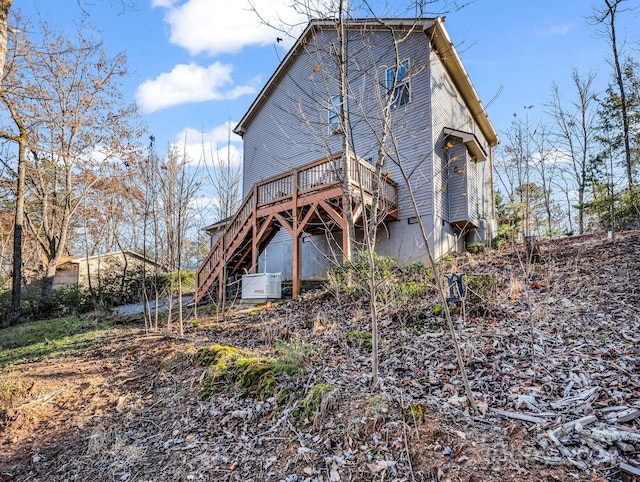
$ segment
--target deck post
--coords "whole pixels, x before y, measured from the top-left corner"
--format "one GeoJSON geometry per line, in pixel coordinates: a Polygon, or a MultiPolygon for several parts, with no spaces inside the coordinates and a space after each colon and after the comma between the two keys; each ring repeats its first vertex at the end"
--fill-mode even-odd
{"type": "Polygon", "coordinates": [[[222,267],[221,272],[218,277],[218,300],[223,302],[222,303],[224,307],[226,291],[226,258],[227,256],[225,250],[226,249],[225,236],[226,233],[223,233],[221,242],[222,244],[222,251],[221,249],[222,257],[222,267]]]}
{"type": "Polygon", "coordinates": [[[292,275],[292,298],[295,299],[300,295],[301,287],[301,270],[300,247],[300,239],[301,237],[299,232],[294,232],[292,237],[293,245],[292,275]]]}
{"type": "MultiPolygon", "coordinates": [[[[344,183],[340,184],[339,169],[329,178],[325,177],[328,171],[341,157],[336,155],[328,160],[317,161],[255,184],[221,234],[221,239],[215,242],[197,273],[197,300],[201,300],[209,288],[218,284],[218,289],[224,297],[228,276],[234,276],[242,269],[248,269],[255,274],[258,270],[260,247],[275,235],[273,226],[274,222],[290,233],[293,243],[292,276],[292,294],[294,298],[300,295],[302,286],[302,236],[311,224],[318,230],[317,221],[328,217],[334,228],[342,229],[343,262],[349,261],[353,255],[348,223],[349,216],[347,209],[353,208],[344,190],[344,183]],[[226,265],[233,258],[233,263],[226,265]]],[[[382,210],[384,217],[397,218],[397,185],[385,177],[386,189],[390,190],[376,207],[382,210]]],[[[339,168],[347,170],[347,174],[359,166],[366,173],[373,172],[373,167],[364,161],[359,161],[354,158],[350,163],[339,168]]],[[[368,182],[363,187],[368,195],[371,188],[368,182]]],[[[367,198],[363,199],[358,201],[366,206],[367,198]]]]}
{"type": "Polygon", "coordinates": [[[299,170],[295,169],[292,173],[293,181],[293,187],[292,198],[293,202],[292,215],[292,233],[291,231],[293,246],[292,273],[292,298],[295,299],[300,295],[301,287],[301,271],[300,248],[300,244],[301,232],[299,224],[299,219],[298,196],[300,188],[299,170]]]}
{"type": "Polygon", "coordinates": [[[255,192],[255,196],[254,203],[252,210],[252,233],[251,256],[251,261],[250,272],[254,274],[258,272],[258,246],[257,248],[258,241],[257,236],[258,234],[257,209],[259,199],[258,196],[259,192],[257,188],[254,188],[255,192]]]}

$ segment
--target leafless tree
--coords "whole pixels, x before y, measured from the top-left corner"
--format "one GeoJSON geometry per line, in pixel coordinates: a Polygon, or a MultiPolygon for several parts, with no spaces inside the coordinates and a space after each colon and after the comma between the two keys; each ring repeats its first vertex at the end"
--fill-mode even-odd
{"type": "MultiPolygon", "coordinates": [[[[532,157],[532,168],[535,173],[535,179],[539,186],[538,193],[540,197],[540,207],[543,212],[544,222],[538,222],[537,234],[551,237],[555,234],[560,232],[561,211],[558,203],[554,196],[554,180],[559,176],[560,170],[561,153],[555,148],[552,137],[552,133],[544,122],[537,123],[532,139],[532,145],[535,153],[532,157]]],[[[533,218],[536,218],[535,213],[533,218]]]]}
{"type": "MultiPolygon", "coordinates": [[[[402,161],[390,158],[390,152],[394,153],[400,130],[409,135],[410,126],[398,124],[396,116],[399,107],[409,100],[409,80],[425,72],[431,62],[427,53],[423,58],[412,58],[410,66],[402,56],[403,47],[409,43],[418,27],[404,24],[401,28],[395,28],[392,22],[385,22],[365,1],[364,8],[373,20],[361,24],[360,30],[349,21],[353,5],[341,1],[331,2],[319,11],[316,2],[293,1],[297,11],[325,20],[333,35],[330,40],[321,36],[304,47],[311,59],[317,59],[317,64],[313,67],[314,79],[322,97],[292,94],[290,100],[292,106],[285,115],[292,117],[290,125],[284,121],[295,143],[295,125],[302,126],[306,133],[311,132],[316,140],[315,149],[329,156],[340,141],[342,156],[341,177],[343,188],[344,203],[343,207],[348,240],[344,244],[344,259],[349,260],[361,252],[369,267],[369,287],[368,300],[372,322],[372,385],[378,385],[378,313],[374,259],[377,229],[384,217],[376,210],[389,166],[397,172],[402,170],[402,161]],[[356,244],[355,227],[352,197],[364,199],[359,171],[352,172],[350,163],[352,157],[370,156],[375,173],[371,180],[372,196],[371,208],[359,206],[363,228],[363,242],[356,244]],[[360,151],[358,140],[364,132],[375,139],[366,154],[360,151]],[[385,32],[384,45],[373,45],[374,39],[365,34],[371,29],[385,32]],[[385,52],[384,79],[380,78],[382,66],[380,62],[381,51],[385,52]],[[334,131],[327,134],[326,112],[336,120],[330,119],[330,128],[334,131]],[[360,192],[353,192],[353,182],[360,185],[360,192]],[[352,35],[359,40],[348,43],[348,35],[352,35]]],[[[406,10],[417,12],[416,18],[422,17],[427,6],[443,5],[443,2],[410,2],[406,10]]],[[[415,178],[420,175],[421,166],[418,162],[410,172],[405,172],[407,182],[416,182],[415,178]]],[[[420,219],[420,206],[415,202],[411,205],[420,219]]],[[[425,234],[425,246],[428,241],[425,234]]]]}
{"type": "Polygon", "coordinates": [[[177,145],[170,145],[165,157],[160,165],[159,180],[161,208],[162,231],[165,242],[166,256],[162,259],[171,270],[175,270],[177,274],[178,323],[180,335],[183,335],[182,277],[184,256],[188,246],[189,234],[194,229],[194,210],[192,206],[201,186],[200,173],[191,163],[185,152],[181,153],[177,145]]]}
{"type": "Polygon", "coordinates": [[[518,218],[522,223],[521,235],[525,237],[530,236],[530,201],[529,197],[530,191],[524,187],[531,182],[532,150],[531,140],[532,136],[532,130],[528,115],[522,120],[517,118],[517,114],[514,114],[514,119],[505,133],[506,140],[502,149],[502,157],[496,164],[496,173],[506,191],[509,198],[509,203],[518,218]]]}
{"type": "Polygon", "coordinates": [[[20,120],[13,119],[24,139],[22,165],[26,167],[27,225],[37,239],[45,260],[43,296],[49,296],[59,259],[67,251],[72,219],[91,185],[76,182],[77,177],[94,166],[106,163],[131,163],[136,149],[133,141],[139,134],[135,106],[122,106],[118,80],[126,74],[126,59],[122,54],[109,58],[102,48],[94,30],[87,29],[82,22],[75,38],[52,31],[47,24],[41,23],[42,41],[35,42],[27,36],[28,29],[16,31],[15,50],[10,52],[11,60],[7,61],[2,93],[6,107],[18,113],[20,120]]]}
{"type": "Polygon", "coordinates": [[[205,143],[203,142],[203,163],[206,169],[207,177],[213,188],[214,206],[214,212],[213,216],[216,221],[222,221],[232,216],[236,211],[240,203],[240,185],[242,172],[240,159],[235,159],[232,154],[231,143],[231,126],[229,123],[228,130],[228,136],[226,148],[226,155],[222,155],[216,145],[209,145],[209,152],[207,152],[205,143]]]}
{"type": "MultiPolygon", "coordinates": [[[[6,88],[6,58],[9,41],[8,36],[9,31],[7,23],[11,1],[3,1],[0,22],[0,46],[2,81],[0,88],[0,97],[7,110],[16,130],[12,132],[4,131],[0,133],[1,138],[17,143],[18,149],[15,188],[15,210],[13,236],[13,249],[12,294],[9,324],[14,325],[20,321],[20,315],[22,280],[22,269],[23,233],[25,221],[24,206],[26,168],[28,124],[18,106],[13,102],[6,88]]],[[[10,61],[12,72],[19,62],[18,52],[28,52],[19,36],[13,35],[11,41],[13,55],[10,61]]]]}
{"type": "Polygon", "coordinates": [[[614,77],[618,90],[622,122],[624,151],[625,157],[625,165],[629,190],[633,192],[634,182],[632,151],[630,137],[630,125],[628,99],[628,94],[624,80],[624,71],[621,60],[623,57],[623,45],[621,45],[618,36],[618,17],[635,8],[630,0],[603,0],[604,5],[600,7],[594,7],[591,19],[595,25],[601,26],[602,29],[600,33],[607,38],[610,44],[612,57],[610,61],[614,69],[614,77]]]}
{"type": "Polygon", "coordinates": [[[581,76],[578,70],[574,69],[571,75],[573,85],[575,89],[575,100],[566,105],[563,101],[557,84],[553,84],[550,108],[550,114],[554,122],[558,144],[562,150],[566,152],[570,178],[566,180],[569,184],[571,189],[577,193],[578,229],[579,234],[583,234],[585,230],[585,222],[584,213],[588,183],[591,175],[590,165],[595,155],[596,132],[595,119],[597,112],[597,99],[593,90],[593,82],[596,76],[594,72],[589,72],[585,76],[581,76]]]}

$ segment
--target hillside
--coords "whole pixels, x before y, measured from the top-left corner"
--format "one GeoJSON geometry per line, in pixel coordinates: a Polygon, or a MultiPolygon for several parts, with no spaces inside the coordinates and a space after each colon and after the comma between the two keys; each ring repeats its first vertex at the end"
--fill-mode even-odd
{"type": "Polygon", "coordinates": [[[395,270],[381,296],[380,351],[380,385],[372,389],[368,307],[361,299],[334,291],[308,293],[300,299],[256,307],[238,307],[224,320],[214,315],[202,316],[180,338],[173,332],[145,333],[141,326],[115,326],[75,345],[62,354],[8,362],[12,346],[2,346],[0,380],[0,481],[199,481],[449,481],[633,480],[633,471],[640,472],[640,298],[637,279],[640,268],[640,232],[619,233],[614,243],[599,235],[541,243],[542,262],[527,273],[514,249],[453,257],[442,264],[443,274],[466,273],[469,288],[460,338],[471,387],[481,413],[472,413],[467,405],[450,335],[439,313],[436,295],[422,271],[395,270]]]}

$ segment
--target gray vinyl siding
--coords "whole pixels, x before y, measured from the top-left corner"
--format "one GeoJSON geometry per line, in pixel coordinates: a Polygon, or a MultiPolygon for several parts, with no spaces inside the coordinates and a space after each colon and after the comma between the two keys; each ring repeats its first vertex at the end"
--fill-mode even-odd
{"type": "Polygon", "coordinates": [[[477,163],[476,167],[478,183],[478,214],[479,218],[487,219],[491,219],[495,217],[493,205],[492,180],[492,174],[491,169],[492,163],[490,158],[485,161],[477,163]]]}
{"type": "Polygon", "coordinates": [[[433,129],[436,145],[436,159],[433,165],[440,166],[440,173],[435,173],[436,212],[441,214],[443,219],[449,222],[465,220],[478,224],[478,212],[482,212],[482,201],[490,198],[488,194],[483,192],[489,179],[490,171],[484,167],[490,165],[490,161],[472,162],[464,144],[456,142],[454,149],[448,151],[444,149],[446,142],[442,129],[447,128],[473,133],[486,153],[490,154],[490,147],[473,120],[472,116],[446,71],[440,59],[434,54],[435,59],[432,63],[432,89],[433,129]],[[463,170],[465,174],[456,174],[449,160],[457,156],[466,159],[464,165],[459,164],[457,170],[463,170]]]}
{"type": "Polygon", "coordinates": [[[318,140],[320,132],[316,132],[317,128],[326,131],[317,125],[317,114],[320,108],[319,103],[325,103],[325,96],[317,94],[318,86],[309,79],[315,65],[309,56],[303,55],[296,57],[288,73],[270,95],[269,99],[248,126],[244,138],[243,192],[245,196],[255,183],[321,158],[327,154],[327,150],[318,140]]]}
{"type": "Polygon", "coordinates": [[[478,206],[479,198],[477,163],[467,160],[466,166],[467,172],[467,178],[468,190],[467,194],[468,200],[468,211],[469,219],[475,226],[479,225],[478,211],[479,212],[478,206]]]}
{"type": "Polygon", "coordinates": [[[445,140],[442,132],[445,127],[453,127],[461,123],[461,119],[466,119],[464,104],[452,84],[439,56],[434,52],[430,63],[431,67],[431,98],[433,137],[434,147],[434,186],[435,222],[451,221],[451,210],[449,178],[450,176],[448,159],[452,153],[445,149],[445,140]]]}
{"type": "MultiPolygon", "coordinates": [[[[320,235],[314,236],[304,235],[300,241],[301,276],[303,280],[318,280],[325,279],[327,270],[341,263],[341,248],[331,235],[326,236],[320,235]]],[[[269,245],[260,255],[258,261],[257,273],[281,273],[284,280],[292,280],[293,241],[288,232],[281,228],[269,245]]],[[[340,239],[340,232],[335,235],[340,239]]]]}
{"type": "MultiPolygon", "coordinates": [[[[331,97],[339,94],[335,58],[328,53],[335,51],[334,31],[320,31],[307,44],[305,49],[292,62],[285,76],[271,92],[269,98],[248,125],[244,137],[244,160],[243,193],[247,193],[255,183],[288,170],[322,158],[342,150],[342,135],[331,134],[328,122],[328,112],[331,97]]],[[[395,161],[387,160],[383,169],[399,184],[399,217],[404,219],[415,215],[397,164],[401,161],[407,171],[414,171],[410,180],[421,214],[432,214],[433,208],[431,107],[429,73],[429,41],[424,33],[416,32],[410,40],[400,44],[400,60],[410,59],[410,103],[393,110],[388,146],[397,145],[395,161]]],[[[381,132],[381,107],[385,94],[385,70],[395,64],[391,34],[385,31],[366,32],[350,31],[348,39],[349,63],[348,69],[349,87],[348,103],[354,154],[375,164],[378,154],[378,136],[381,132]]]]}
{"type": "Polygon", "coordinates": [[[451,158],[448,162],[448,176],[446,188],[448,203],[448,215],[447,220],[450,222],[469,220],[468,207],[468,197],[469,193],[468,176],[468,164],[466,148],[463,143],[455,143],[453,148],[448,151],[451,158]]]}
{"type": "MultiPolygon", "coordinates": [[[[416,216],[406,184],[398,167],[399,162],[410,176],[409,180],[418,208],[418,215],[425,223],[430,245],[438,256],[459,245],[449,223],[461,217],[477,224],[477,213],[490,208],[491,194],[484,192],[491,178],[491,161],[472,163],[466,147],[461,141],[456,145],[460,158],[464,158],[463,175],[451,172],[451,151],[447,151],[443,128],[449,128],[474,133],[488,156],[491,151],[438,54],[431,50],[429,36],[418,30],[399,45],[399,61],[410,60],[410,102],[392,110],[392,121],[387,140],[390,157],[382,168],[398,183],[399,221],[389,223],[377,245],[381,253],[396,257],[401,264],[424,257],[424,249],[417,224],[409,224],[408,219],[416,216]]],[[[338,73],[335,54],[337,46],[335,30],[327,29],[309,33],[301,50],[291,57],[285,72],[271,88],[259,95],[269,95],[244,125],[244,158],[243,191],[246,195],[255,183],[342,151],[342,135],[333,133],[328,123],[332,97],[339,94],[338,73]]],[[[382,107],[386,98],[386,69],[395,65],[392,33],[386,30],[367,31],[349,30],[347,46],[349,86],[347,96],[353,154],[375,164],[379,148],[378,140],[382,130],[382,107]]],[[[286,258],[283,254],[289,245],[280,232],[261,264],[272,268],[286,258]]],[[[303,267],[304,277],[314,277],[320,263],[303,267]]],[[[282,267],[284,273],[290,272],[290,258],[282,267]]]]}
{"type": "Polygon", "coordinates": [[[466,150],[461,143],[455,151],[459,161],[451,162],[449,169],[449,183],[448,187],[449,209],[449,222],[469,221],[478,227],[480,205],[479,207],[480,195],[478,173],[478,163],[471,161],[466,150]]]}

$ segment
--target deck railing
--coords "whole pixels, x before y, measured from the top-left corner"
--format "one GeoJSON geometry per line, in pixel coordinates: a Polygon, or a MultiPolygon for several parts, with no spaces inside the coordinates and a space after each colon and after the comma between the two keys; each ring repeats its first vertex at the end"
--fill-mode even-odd
{"type": "MultiPolygon", "coordinates": [[[[342,173],[343,169],[342,155],[337,155],[332,157],[308,164],[257,183],[243,201],[240,207],[197,271],[196,276],[198,300],[203,294],[202,290],[208,289],[212,277],[216,277],[224,261],[224,251],[232,247],[254,213],[264,207],[287,202],[295,197],[299,198],[335,187],[340,186],[343,181],[342,173]]],[[[375,169],[369,162],[352,157],[349,163],[350,182],[353,190],[358,192],[361,184],[363,192],[367,195],[372,195],[375,187],[375,169]]],[[[397,209],[397,184],[384,176],[379,195],[379,208],[391,213],[397,209]]]]}

